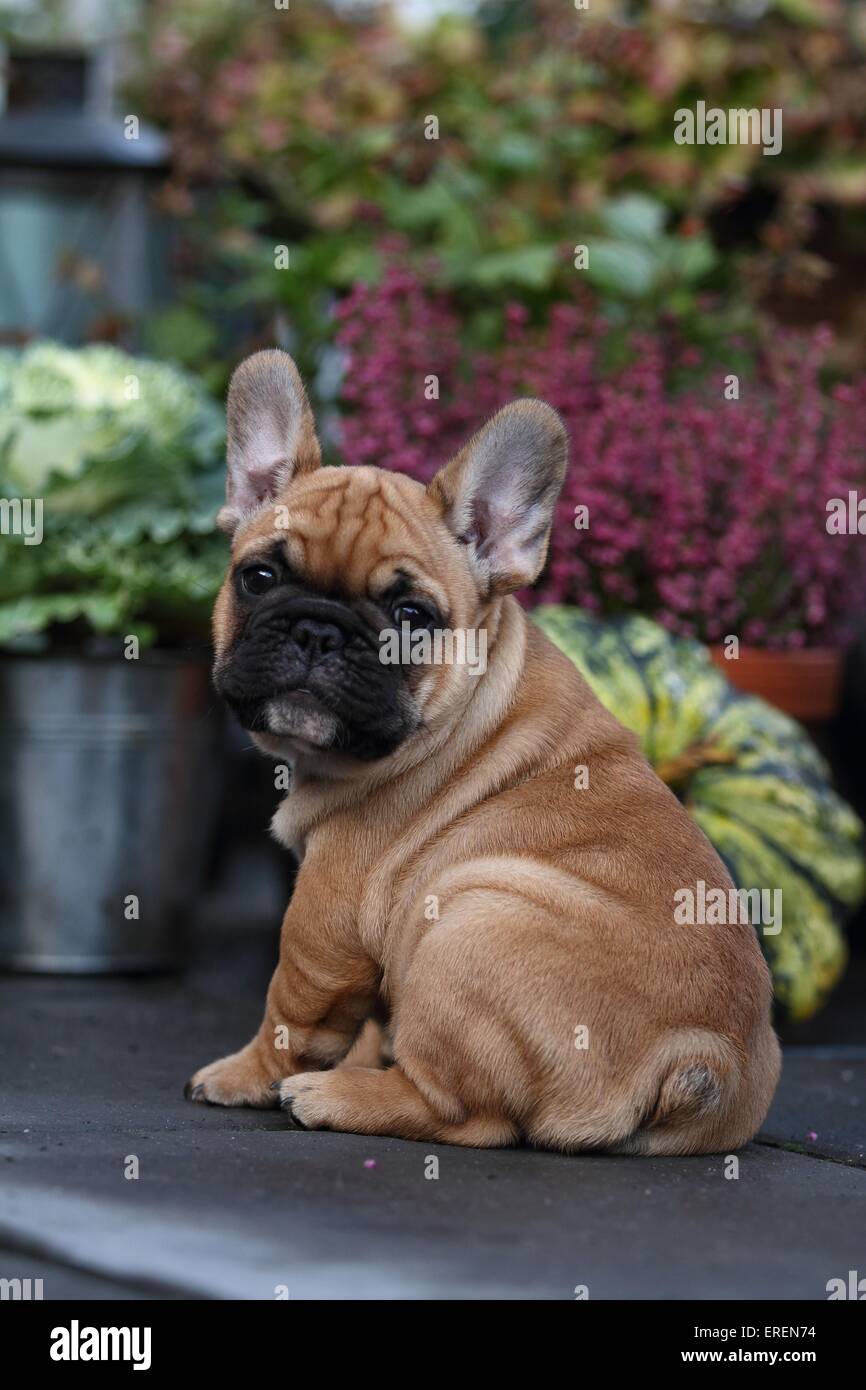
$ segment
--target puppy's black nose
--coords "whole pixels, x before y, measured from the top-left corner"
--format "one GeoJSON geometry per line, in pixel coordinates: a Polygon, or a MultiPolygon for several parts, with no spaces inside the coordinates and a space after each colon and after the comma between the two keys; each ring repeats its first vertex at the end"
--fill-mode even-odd
{"type": "Polygon", "coordinates": [[[292,625],[291,635],[296,645],[311,660],[316,660],[325,655],[340,650],[345,644],[345,635],[338,625],[310,618],[302,618],[292,625]]]}

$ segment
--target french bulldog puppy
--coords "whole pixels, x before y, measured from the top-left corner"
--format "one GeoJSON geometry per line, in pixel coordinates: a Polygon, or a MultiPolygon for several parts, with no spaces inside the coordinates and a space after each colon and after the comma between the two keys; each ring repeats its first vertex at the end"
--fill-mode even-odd
{"type": "Polygon", "coordinates": [[[293,361],[280,351],[253,355],[236,370],[228,396],[228,497],[219,522],[233,538],[231,564],[214,613],[215,685],[259,746],[291,769],[291,789],[274,816],[273,832],[301,861],[259,1033],[246,1047],[197,1071],[186,1088],[192,1099],[225,1105],[281,1106],[295,1125],[474,1146],[529,1144],[568,1151],[591,1149],[634,1154],[684,1154],[734,1150],[753,1137],[767,1112],[779,1075],[779,1048],[770,1023],[771,986],[752,925],[678,924],[674,894],[700,882],[729,892],[732,883],[711,845],[644,759],[636,739],[603,709],[573,665],[527,619],[512,594],[540,576],[567,457],[566,431],[545,403],[523,399],[501,409],[427,485],[374,467],[322,467],[311,409],[293,361]],[[384,634],[483,633],[487,662],[382,660],[384,634]],[[394,1065],[362,1065],[352,1046],[369,1019],[388,1020],[394,1065]]]}

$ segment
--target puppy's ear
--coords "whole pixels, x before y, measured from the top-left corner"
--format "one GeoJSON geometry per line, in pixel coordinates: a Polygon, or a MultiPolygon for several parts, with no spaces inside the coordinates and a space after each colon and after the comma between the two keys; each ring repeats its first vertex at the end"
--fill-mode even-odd
{"type": "Polygon", "coordinates": [[[456,537],[468,545],[482,591],[489,596],[504,595],[534,582],[544,566],[555,503],[566,473],[568,446],[566,431],[556,411],[539,400],[521,400],[503,407],[431,481],[427,492],[441,506],[444,519],[456,537]]]}
{"type": "Polygon", "coordinates": [[[240,364],[234,373],[229,388],[227,408],[227,499],[217,518],[217,525],[230,536],[241,522],[260,506],[278,495],[293,477],[320,467],[321,454],[310,406],[295,363],[289,355],[276,349],[255,353],[240,364]]]}

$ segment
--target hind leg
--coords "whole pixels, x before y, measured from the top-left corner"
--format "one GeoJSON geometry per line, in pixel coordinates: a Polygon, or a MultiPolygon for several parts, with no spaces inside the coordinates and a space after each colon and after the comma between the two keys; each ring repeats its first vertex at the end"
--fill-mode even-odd
{"type": "Polygon", "coordinates": [[[384,1071],[363,1066],[289,1075],[279,1086],[282,1107],[302,1126],[482,1147],[510,1145],[524,1139],[557,1148],[592,1147],[627,1134],[637,1123],[633,1104],[624,1108],[607,1094],[609,1075],[602,1043],[588,1055],[575,1050],[575,1023],[594,1023],[588,995],[598,993],[575,967],[574,925],[513,893],[488,891],[455,895],[436,925],[424,924],[408,964],[396,981],[394,1049],[396,1065],[384,1071]]]}
{"type": "Polygon", "coordinates": [[[370,1017],[366,1022],[343,1060],[336,1064],[341,1068],[364,1068],[381,1069],[390,1065],[394,1061],[390,1038],[386,1030],[379,1022],[370,1017]]]}
{"type": "Polygon", "coordinates": [[[293,1121],[303,1128],[332,1130],[483,1147],[503,1146],[515,1141],[514,1129],[503,1119],[459,1115],[456,1105],[449,1118],[437,1112],[398,1064],[385,1070],[356,1067],[324,1072],[301,1073],[283,1080],[280,1087],[280,1105],[293,1121]]]}

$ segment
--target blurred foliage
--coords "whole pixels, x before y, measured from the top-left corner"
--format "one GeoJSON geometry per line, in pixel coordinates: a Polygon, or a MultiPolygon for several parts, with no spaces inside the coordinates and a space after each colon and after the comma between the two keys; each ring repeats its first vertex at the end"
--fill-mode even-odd
{"type": "Polygon", "coordinates": [[[588,278],[610,316],[633,325],[672,315],[699,338],[741,326],[757,304],[795,323],[828,316],[859,351],[866,301],[850,293],[849,262],[858,256],[866,219],[866,7],[835,0],[651,0],[595,0],[586,12],[560,0],[483,4],[476,17],[448,16],[426,30],[405,31],[390,6],[331,9],[324,1],[281,9],[252,0],[154,0],[135,90],[138,110],[169,128],[175,165],[163,202],[188,223],[180,268],[191,287],[187,316],[172,316],[158,328],[161,350],[214,370],[220,354],[188,317],[221,322],[226,332],[282,338],[312,373],[329,326],[333,296],[381,275],[384,236],[398,234],[427,265],[430,278],[459,296],[468,342],[490,348],[501,332],[501,306],[516,296],[536,314],[572,294],[576,275],[588,278]],[[721,107],[783,108],[783,151],[768,158],[758,145],[676,145],[673,113],[700,100],[721,107]],[[589,269],[574,269],[575,245],[590,244],[589,269]],[[287,249],[289,268],[274,269],[279,246],[287,249]]]}
{"type": "Polygon", "coordinates": [[[6,499],[41,499],[44,535],[40,544],[27,544],[22,536],[8,535],[0,549],[0,643],[47,631],[54,637],[77,640],[90,633],[136,634],[143,643],[197,640],[207,635],[209,612],[225,565],[226,547],[213,522],[223,494],[224,414],[197,382],[169,366],[128,355],[110,346],[91,346],[76,351],[47,341],[20,351],[0,351],[0,493],[6,499]]]}
{"type": "Polygon", "coordinates": [[[104,40],[113,41],[140,22],[144,0],[71,0],[0,0],[0,37],[20,43],[47,44],[89,43],[104,40]]]}

